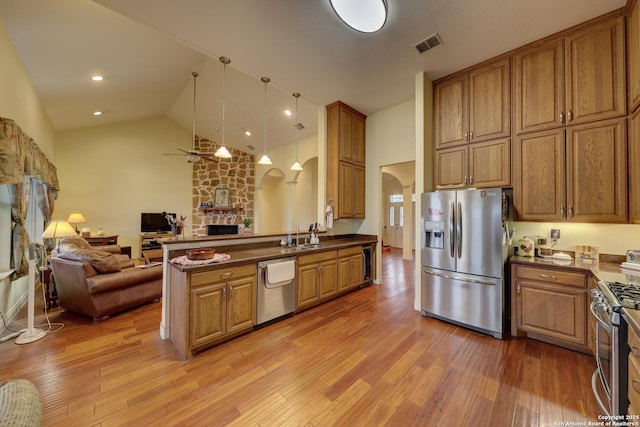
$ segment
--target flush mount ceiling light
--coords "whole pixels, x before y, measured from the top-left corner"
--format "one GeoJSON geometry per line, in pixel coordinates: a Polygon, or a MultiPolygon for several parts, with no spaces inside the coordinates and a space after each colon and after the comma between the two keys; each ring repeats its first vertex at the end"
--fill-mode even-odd
{"type": "Polygon", "coordinates": [[[271,165],[272,163],[271,159],[267,156],[267,83],[271,82],[269,77],[262,77],[261,80],[264,84],[265,88],[265,97],[264,120],[264,153],[258,162],[258,164],[265,165],[271,165]]]}
{"type": "Polygon", "coordinates": [[[300,123],[299,124],[297,115],[298,111],[298,99],[301,95],[297,92],[292,94],[295,98],[295,122],[296,120],[295,126],[296,130],[295,137],[296,144],[295,149],[295,161],[290,168],[291,170],[295,171],[299,171],[304,170],[298,160],[298,130],[305,127],[300,123]]]}
{"type": "Polygon", "coordinates": [[[232,156],[225,146],[225,86],[226,66],[231,62],[229,58],[223,56],[218,59],[223,65],[223,73],[222,96],[222,144],[220,148],[215,152],[214,156],[221,158],[231,158],[232,156]]]}
{"type": "Polygon", "coordinates": [[[343,22],[355,30],[366,33],[372,33],[378,31],[384,26],[387,16],[387,7],[386,0],[330,0],[330,3],[335,12],[343,22]]]}
{"type": "Polygon", "coordinates": [[[103,76],[99,75],[95,75],[91,77],[91,80],[96,81],[101,81],[103,80],[103,76]]]}

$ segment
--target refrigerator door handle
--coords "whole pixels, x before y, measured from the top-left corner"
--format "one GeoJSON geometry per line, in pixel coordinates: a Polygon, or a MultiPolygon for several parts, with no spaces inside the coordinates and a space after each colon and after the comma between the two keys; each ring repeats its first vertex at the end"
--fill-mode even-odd
{"type": "Polygon", "coordinates": [[[449,230],[449,234],[450,250],[451,258],[455,257],[455,247],[454,232],[455,210],[455,206],[453,202],[452,202],[450,206],[449,230]]]}
{"type": "Polygon", "coordinates": [[[471,279],[469,278],[435,272],[427,269],[423,269],[424,273],[434,276],[442,277],[447,279],[461,281],[469,283],[479,284],[486,285],[495,285],[494,282],[475,279],[471,279]]]}
{"type": "Polygon", "coordinates": [[[456,215],[456,228],[457,226],[456,234],[458,254],[458,258],[459,260],[462,256],[462,235],[463,231],[462,226],[462,209],[461,204],[462,203],[458,202],[458,209],[456,215]]]}

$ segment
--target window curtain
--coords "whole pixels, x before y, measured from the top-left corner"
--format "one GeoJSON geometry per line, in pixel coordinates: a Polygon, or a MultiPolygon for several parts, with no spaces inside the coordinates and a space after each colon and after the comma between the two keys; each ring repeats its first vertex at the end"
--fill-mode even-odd
{"type": "Polygon", "coordinates": [[[8,185],[11,203],[12,267],[16,270],[14,277],[19,277],[27,274],[28,266],[26,252],[30,239],[25,228],[26,217],[29,204],[32,185],[46,185],[46,190],[37,189],[37,203],[42,212],[45,219],[50,219],[53,209],[53,201],[56,197],[59,187],[56,168],[45,156],[34,141],[17,126],[13,120],[0,117],[0,185],[8,185]],[[38,194],[46,194],[46,203],[38,194]],[[43,209],[47,210],[46,216],[43,209]]]}

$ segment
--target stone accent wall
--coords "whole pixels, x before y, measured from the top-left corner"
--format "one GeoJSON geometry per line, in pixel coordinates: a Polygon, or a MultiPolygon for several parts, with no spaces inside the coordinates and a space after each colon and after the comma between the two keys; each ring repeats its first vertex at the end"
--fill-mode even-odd
{"type": "MultiPolygon", "coordinates": [[[[239,150],[231,147],[227,147],[232,155],[231,159],[222,159],[216,158],[218,162],[201,160],[193,164],[193,200],[192,211],[193,237],[207,236],[207,224],[241,224],[244,217],[253,218],[255,177],[254,160],[254,155],[239,150]],[[213,202],[216,188],[228,188],[230,192],[230,206],[236,209],[205,212],[200,208],[202,203],[213,202]]],[[[196,149],[204,153],[211,153],[210,158],[216,152],[220,145],[208,139],[196,136],[196,149]]]]}

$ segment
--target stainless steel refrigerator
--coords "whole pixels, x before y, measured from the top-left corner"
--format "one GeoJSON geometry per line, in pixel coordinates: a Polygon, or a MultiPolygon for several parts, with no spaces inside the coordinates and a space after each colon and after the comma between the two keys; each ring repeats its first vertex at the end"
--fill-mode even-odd
{"type": "Polygon", "coordinates": [[[438,318],[486,333],[502,340],[505,318],[505,288],[504,267],[507,256],[507,247],[503,239],[503,202],[501,189],[479,189],[475,190],[447,190],[422,194],[421,291],[421,307],[423,315],[438,318]]]}

